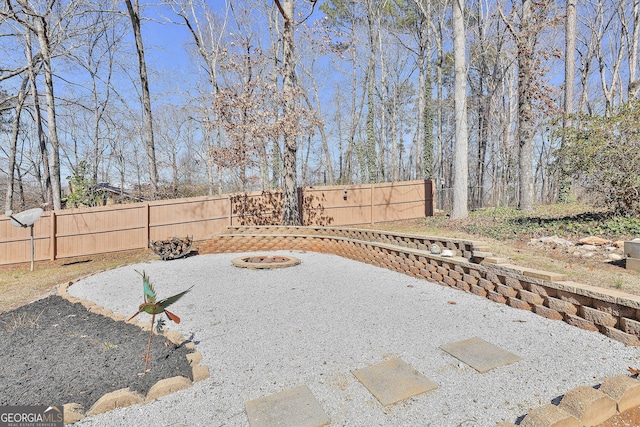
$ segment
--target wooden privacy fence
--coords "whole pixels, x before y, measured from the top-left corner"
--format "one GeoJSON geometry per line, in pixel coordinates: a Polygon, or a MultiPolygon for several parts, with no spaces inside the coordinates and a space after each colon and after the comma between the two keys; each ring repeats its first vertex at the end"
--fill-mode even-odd
{"type": "MultiPolygon", "coordinates": [[[[166,200],[92,208],[84,208],[45,212],[34,228],[35,261],[50,260],[95,254],[148,248],[149,242],[173,236],[192,236],[195,241],[206,240],[234,225],[277,225],[281,223],[282,209],[282,193],[273,191],[166,200]]],[[[307,187],[298,189],[298,199],[303,225],[318,226],[341,226],[366,224],[431,216],[434,212],[434,185],[431,180],[411,181],[362,185],[307,187]]],[[[0,265],[28,262],[31,255],[29,229],[12,227],[8,217],[1,217],[0,222],[0,265]]]]}

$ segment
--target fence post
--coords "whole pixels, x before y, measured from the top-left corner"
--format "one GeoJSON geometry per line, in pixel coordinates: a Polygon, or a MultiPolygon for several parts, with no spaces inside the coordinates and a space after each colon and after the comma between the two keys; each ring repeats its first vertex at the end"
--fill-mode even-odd
{"type": "Polygon", "coordinates": [[[50,221],[50,260],[55,261],[57,254],[57,243],[56,239],[57,229],[57,221],[56,217],[55,210],[51,210],[50,221]]]}
{"type": "Polygon", "coordinates": [[[425,217],[433,216],[435,212],[435,184],[433,180],[429,180],[425,179],[424,181],[425,201],[424,200],[425,206],[425,217]]]}
{"type": "Polygon", "coordinates": [[[228,224],[229,227],[233,226],[233,208],[231,194],[228,194],[227,197],[229,205],[228,224]]]}

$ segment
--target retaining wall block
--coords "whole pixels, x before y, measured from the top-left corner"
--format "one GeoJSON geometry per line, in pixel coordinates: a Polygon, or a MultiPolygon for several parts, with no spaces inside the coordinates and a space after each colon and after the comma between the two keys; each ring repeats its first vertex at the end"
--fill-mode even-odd
{"type": "Polygon", "coordinates": [[[463,281],[459,280],[455,282],[455,288],[462,290],[469,293],[471,288],[469,284],[463,281]]]}
{"type": "Polygon", "coordinates": [[[552,296],[556,296],[556,293],[554,289],[549,288],[533,283],[529,283],[529,291],[535,293],[544,297],[552,296]]]}
{"type": "Polygon", "coordinates": [[[617,414],[615,401],[610,397],[604,393],[589,386],[581,386],[567,392],[562,399],[558,407],[576,417],[583,425],[590,426],[594,426],[605,421],[617,414]]]}
{"type": "Polygon", "coordinates": [[[507,276],[503,278],[505,285],[518,290],[524,289],[521,283],[517,278],[507,276]]]}
{"type": "Polygon", "coordinates": [[[640,322],[636,320],[627,318],[626,317],[622,317],[621,319],[620,317],[620,325],[622,330],[627,333],[633,335],[640,336],[640,322]]]}
{"type": "Polygon", "coordinates": [[[578,306],[582,305],[591,306],[593,305],[593,298],[573,293],[569,291],[563,290],[558,290],[556,297],[562,300],[578,306]]]}
{"type": "Polygon", "coordinates": [[[598,390],[606,394],[616,402],[618,412],[621,413],[627,410],[640,406],[640,381],[632,378],[626,375],[622,375],[618,376],[612,377],[606,379],[598,390]]]}
{"type": "Polygon", "coordinates": [[[487,290],[487,298],[492,301],[503,304],[506,303],[506,298],[502,295],[496,292],[489,290],[487,290]]]}
{"type": "Polygon", "coordinates": [[[459,272],[454,270],[449,270],[448,275],[450,277],[456,280],[462,280],[464,275],[459,272]]]}
{"type": "Polygon", "coordinates": [[[546,305],[551,309],[563,313],[569,314],[576,315],[579,309],[574,305],[568,302],[552,297],[548,297],[546,300],[546,305]]]}
{"type": "Polygon", "coordinates": [[[477,285],[478,283],[478,278],[477,278],[470,274],[464,274],[463,276],[463,280],[469,284],[472,285],[477,285]]]}
{"type": "Polygon", "coordinates": [[[590,307],[585,306],[581,306],[579,312],[580,312],[580,316],[598,325],[609,327],[615,327],[618,322],[617,318],[608,313],[603,312],[590,307]]]}
{"type": "Polygon", "coordinates": [[[597,300],[593,300],[593,307],[599,310],[610,314],[616,317],[625,317],[630,318],[635,315],[636,309],[631,307],[627,307],[619,304],[606,301],[597,300]]]}
{"type": "Polygon", "coordinates": [[[640,340],[637,336],[629,334],[615,328],[601,325],[599,330],[608,337],[621,342],[629,346],[640,346],[640,340]]]}
{"type": "Polygon", "coordinates": [[[522,310],[531,311],[532,308],[531,305],[526,302],[514,297],[508,297],[507,300],[507,305],[511,306],[512,307],[517,308],[522,310]]]}
{"type": "Polygon", "coordinates": [[[469,270],[468,274],[478,279],[481,279],[482,277],[482,272],[478,271],[480,270],[473,269],[469,269],[469,270]]]}
{"type": "Polygon", "coordinates": [[[482,279],[479,279],[478,285],[488,291],[494,291],[495,289],[495,284],[486,279],[480,278],[482,279]]]}
{"type": "Polygon", "coordinates": [[[567,324],[586,330],[596,332],[600,332],[599,328],[594,323],[583,318],[578,316],[569,314],[565,314],[565,318],[564,319],[567,324]]]}
{"type": "Polygon", "coordinates": [[[508,286],[500,284],[495,284],[495,291],[500,294],[506,297],[516,297],[518,293],[518,291],[508,286]]]}
{"type": "Polygon", "coordinates": [[[538,294],[537,294],[523,289],[518,291],[518,298],[530,304],[535,304],[542,305],[545,301],[543,297],[538,294]]]}
{"type": "Polygon", "coordinates": [[[470,292],[476,295],[483,297],[487,297],[487,290],[477,285],[472,285],[474,284],[470,285],[470,292]]]}
{"type": "Polygon", "coordinates": [[[531,410],[525,417],[520,424],[520,427],[572,427],[582,427],[582,425],[576,417],[570,413],[552,404],[548,404],[541,407],[531,410]]]}
{"type": "Polygon", "coordinates": [[[493,283],[500,284],[502,284],[499,279],[498,275],[490,271],[487,271],[485,275],[486,280],[488,280],[493,283]]]}
{"type": "Polygon", "coordinates": [[[563,320],[564,318],[562,314],[555,310],[549,308],[542,305],[537,304],[533,304],[533,312],[543,317],[553,320],[563,320]]]}

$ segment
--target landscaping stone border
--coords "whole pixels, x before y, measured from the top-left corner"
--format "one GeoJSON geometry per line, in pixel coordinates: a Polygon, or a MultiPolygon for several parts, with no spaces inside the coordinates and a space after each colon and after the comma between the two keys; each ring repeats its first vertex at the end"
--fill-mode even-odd
{"type": "Polygon", "coordinates": [[[250,257],[242,257],[236,258],[231,261],[233,265],[240,268],[257,269],[272,269],[293,267],[300,264],[301,260],[297,258],[289,256],[280,256],[278,260],[271,260],[267,262],[254,262],[254,258],[267,258],[267,256],[252,256],[250,257]]]}
{"type": "MultiPolygon", "coordinates": [[[[64,424],[74,423],[87,416],[91,416],[106,412],[121,407],[125,407],[141,403],[147,403],[163,396],[189,387],[194,383],[205,379],[210,376],[209,368],[205,365],[201,365],[202,355],[198,352],[191,352],[186,357],[192,369],[193,381],[183,376],[177,376],[160,380],[151,387],[145,396],[139,393],[132,391],[127,387],[105,394],[94,403],[85,413],[82,406],[76,403],[70,403],[64,404],[64,424]]],[[[122,314],[115,313],[90,301],[71,296],[67,291],[72,284],[82,279],[80,278],[58,286],[57,294],[72,303],[80,303],[89,311],[110,318],[115,321],[122,321],[135,325],[148,332],[151,327],[148,322],[127,321],[122,314]]],[[[162,335],[174,344],[179,345],[186,341],[181,333],[175,330],[166,330],[162,335]]],[[[196,348],[194,343],[190,342],[185,344],[186,348],[192,350],[196,348]]]]}

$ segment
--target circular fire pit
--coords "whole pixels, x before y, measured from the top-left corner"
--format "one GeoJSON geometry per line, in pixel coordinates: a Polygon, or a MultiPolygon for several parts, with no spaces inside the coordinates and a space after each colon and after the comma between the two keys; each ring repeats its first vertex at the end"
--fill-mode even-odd
{"type": "Polygon", "coordinates": [[[300,264],[300,259],[293,257],[278,255],[257,255],[255,256],[251,256],[236,258],[232,260],[232,264],[237,267],[253,269],[270,269],[290,267],[300,264]]]}

